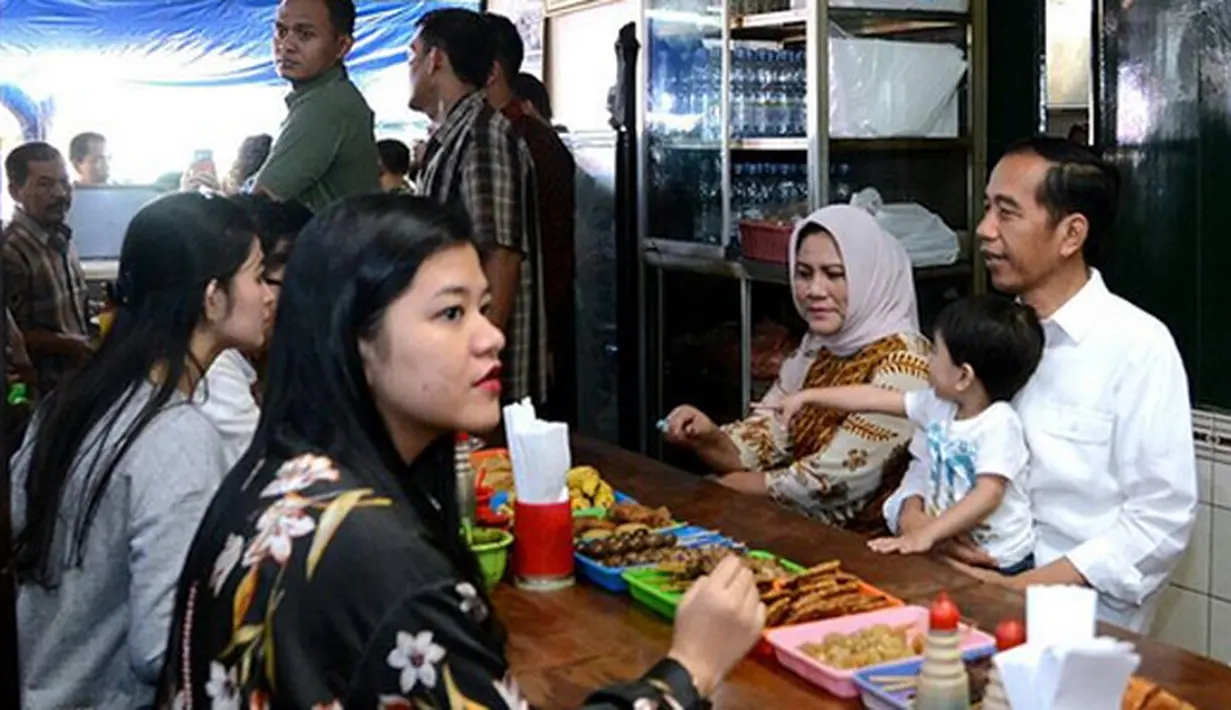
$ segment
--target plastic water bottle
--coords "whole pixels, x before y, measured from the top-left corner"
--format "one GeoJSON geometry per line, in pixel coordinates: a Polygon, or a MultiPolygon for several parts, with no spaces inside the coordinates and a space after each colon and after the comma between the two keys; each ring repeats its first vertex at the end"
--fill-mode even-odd
{"type": "Polygon", "coordinates": [[[748,50],[742,47],[736,47],[732,53],[731,86],[731,133],[733,138],[742,138],[748,135],[749,120],[751,111],[748,101],[747,81],[748,65],[748,50]]]}
{"type": "Polygon", "coordinates": [[[769,50],[756,50],[756,67],[755,71],[756,81],[754,92],[754,126],[753,131],[755,136],[766,136],[771,135],[771,107],[772,99],[769,88],[773,82],[773,72],[772,55],[769,50]]]}

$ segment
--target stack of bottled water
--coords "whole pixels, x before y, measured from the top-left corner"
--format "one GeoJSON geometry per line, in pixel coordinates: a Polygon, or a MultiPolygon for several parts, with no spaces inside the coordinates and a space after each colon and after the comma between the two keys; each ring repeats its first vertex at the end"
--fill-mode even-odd
{"type": "Polygon", "coordinates": [[[737,45],[733,49],[731,71],[731,133],[734,138],[768,137],[792,137],[806,135],[806,73],[804,51],[798,50],[768,49],[737,45]]]}
{"type": "Polygon", "coordinates": [[[732,219],[736,222],[742,219],[789,219],[806,213],[808,200],[807,168],[805,164],[759,163],[735,163],[732,168],[732,219]]]}

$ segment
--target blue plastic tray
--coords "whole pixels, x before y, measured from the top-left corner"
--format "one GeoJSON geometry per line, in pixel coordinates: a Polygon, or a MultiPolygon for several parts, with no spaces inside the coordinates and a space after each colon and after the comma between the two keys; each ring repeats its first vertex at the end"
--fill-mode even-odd
{"type": "MultiPolygon", "coordinates": [[[[892,664],[875,666],[859,670],[853,675],[853,680],[860,692],[864,707],[870,710],[911,710],[914,693],[913,689],[890,692],[885,685],[873,681],[874,677],[893,676],[917,676],[921,668],[922,658],[892,664]]],[[[995,648],[983,647],[971,649],[963,653],[963,659],[968,663],[988,657],[995,653],[995,648]]]]}
{"type": "MultiPolygon", "coordinates": [[[[609,567],[575,551],[575,559],[578,575],[597,586],[613,593],[625,593],[629,588],[628,582],[622,576],[625,571],[649,565],[629,567],[609,567]]],[[[722,545],[733,548],[741,546],[737,542],[715,531],[691,525],[684,525],[674,528],[669,528],[661,531],[681,538],[681,547],[699,547],[709,545],[722,545]]]]}

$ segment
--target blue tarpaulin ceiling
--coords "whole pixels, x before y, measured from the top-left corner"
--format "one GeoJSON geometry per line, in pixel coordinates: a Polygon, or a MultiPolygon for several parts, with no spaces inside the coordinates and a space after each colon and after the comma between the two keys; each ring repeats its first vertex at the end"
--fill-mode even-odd
{"type": "MultiPolygon", "coordinates": [[[[272,66],[270,38],[277,0],[0,0],[0,83],[44,75],[106,73],[109,78],[154,85],[209,86],[280,82],[272,66]]],[[[356,42],[347,62],[353,72],[366,73],[405,61],[406,48],[414,32],[414,23],[423,13],[446,4],[478,8],[479,2],[442,2],[438,0],[358,0],[356,42]]]]}

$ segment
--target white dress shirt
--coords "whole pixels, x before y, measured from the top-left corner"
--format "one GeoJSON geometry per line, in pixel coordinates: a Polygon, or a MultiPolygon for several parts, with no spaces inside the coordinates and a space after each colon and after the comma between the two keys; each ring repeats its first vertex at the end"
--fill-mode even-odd
{"type": "Polygon", "coordinates": [[[204,386],[197,389],[197,400],[201,409],[220,431],[223,441],[223,454],[228,470],[236,463],[251,443],[259,418],[260,410],[252,393],[252,387],[257,378],[256,370],[246,357],[236,349],[229,349],[222,352],[214,361],[205,376],[204,386]]]}
{"type": "MultiPolygon", "coordinates": [[[[1160,321],[1107,290],[1099,272],[1092,270],[1088,284],[1043,323],[1046,343],[1037,372],[1014,400],[1032,454],[1028,488],[1039,537],[1035,553],[1038,567],[1065,556],[1099,593],[1099,619],[1141,633],[1148,631],[1160,591],[1185,552],[1194,523],[1197,500],[1197,480],[1187,377],[1178,350],[1170,333],[1160,321]]],[[[903,485],[884,506],[885,519],[896,529],[902,502],[926,489],[926,474],[913,464],[903,485]]]]}

